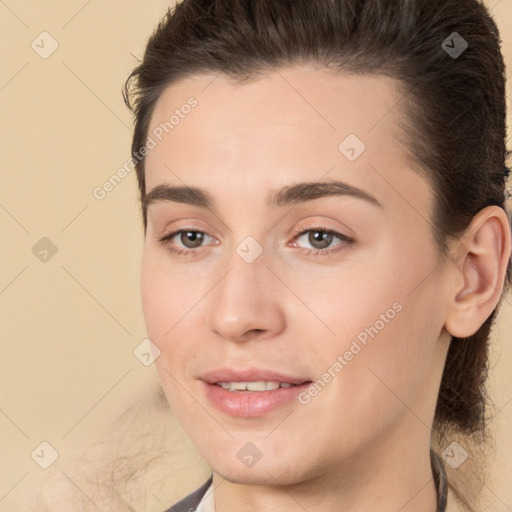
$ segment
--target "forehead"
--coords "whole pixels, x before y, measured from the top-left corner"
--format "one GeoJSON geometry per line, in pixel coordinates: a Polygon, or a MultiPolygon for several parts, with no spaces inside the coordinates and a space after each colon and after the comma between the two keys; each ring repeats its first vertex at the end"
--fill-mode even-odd
{"type": "MultiPolygon", "coordinates": [[[[155,105],[148,132],[155,139],[156,145],[146,156],[146,192],[162,183],[178,184],[181,176],[188,185],[207,184],[220,189],[228,183],[257,190],[265,183],[277,186],[290,183],[293,177],[319,180],[328,173],[330,179],[343,177],[354,186],[374,183],[377,175],[387,172],[387,179],[396,179],[396,186],[407,191],[418,177],[405,176],[403,170],[410,166],[406,158],[406,149],[400,141],[403,116],[399,103],[403,95],[399,82],[386,76],[342,74],[309,66],[290,66],[243,83],[237,82],[222,74],[203,74],[183,79],[166,88],[155,105]]],[[[383,190],[382,194],[390,194],[392,190],[383,190]]]]}

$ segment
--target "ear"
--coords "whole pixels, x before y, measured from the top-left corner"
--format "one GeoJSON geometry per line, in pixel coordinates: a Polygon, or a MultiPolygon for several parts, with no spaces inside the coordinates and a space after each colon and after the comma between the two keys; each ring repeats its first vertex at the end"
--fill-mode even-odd
{"type": "Polygon", "coordinates": [[[445,329],[453,336],[460,338],[472,336],[481,326],[490,315],[499,301],[504,285],[507,267],[511,252],[511,233],[509,221],[506,213],[503,209],[496,206],[490,206],[481,210],[472,220],[462,237],[456,241],[450,252],[452,264],[450,271],[452,278],[445,329]]]}

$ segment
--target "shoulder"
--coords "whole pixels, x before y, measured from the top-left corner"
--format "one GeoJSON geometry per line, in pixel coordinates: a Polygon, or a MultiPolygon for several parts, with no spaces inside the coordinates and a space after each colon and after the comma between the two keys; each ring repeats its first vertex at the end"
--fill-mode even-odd
{"type": "Polygon", "coordinates": [[[200,487],[165,511],[166,512],[191,512],[195,510],[201,501],[212,482],[213,473],[206,482],[200,487]]]}

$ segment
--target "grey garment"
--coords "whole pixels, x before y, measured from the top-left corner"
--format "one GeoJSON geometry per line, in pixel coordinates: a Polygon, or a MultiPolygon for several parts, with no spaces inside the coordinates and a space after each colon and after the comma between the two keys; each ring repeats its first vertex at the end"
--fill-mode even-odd
{"type": "Polygon", "coordinates": [[[443,462],[437,454],[431,449],[430,452],[431,463],[433,474],[434,481],[436,485],[437,491],[437,495],[438,499],[436,512],[445,512],[447,507],[448,485],[446,472],[445,467],[443,462]]]}
{"type": "Polygon", "coordinates": [[[207,490],[212,482],[213,472],[207,481],[199,488],[165,511],[166,512],[194,512],[197,508],[202,499],[206,493],[207,490]]]}
{"type": "MultiPolygon", "coordinates": [[[[434,481],[436,485],[438,498],[436,512],[446,512],[448,488],[447,483],[447,478],[444,464],[437,454],[431,448],[430,454],[431,463],[434,481]]],[[[198,506],[212,482],[213,474],[208,479],[202,486],[168,509],[164,512],[194,512],[198,506]]]]}

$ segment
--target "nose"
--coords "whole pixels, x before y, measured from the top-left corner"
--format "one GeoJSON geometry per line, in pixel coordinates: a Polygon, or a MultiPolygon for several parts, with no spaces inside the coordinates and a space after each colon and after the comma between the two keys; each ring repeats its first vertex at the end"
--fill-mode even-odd
{"type": "Polygon", "coordinates": [[[248,263],[234,251],[223,272],[211,294],[211,312],[208,320],[210,329],[222,338],[235,342],[243,342],[254,338],[263,339],[277,335],[284,329],[285,319],[284,310],[281,298],[285,298],[282,284],[272,271],[267,267],[268,262],[264,252],[255,261],[248,263]]]}

